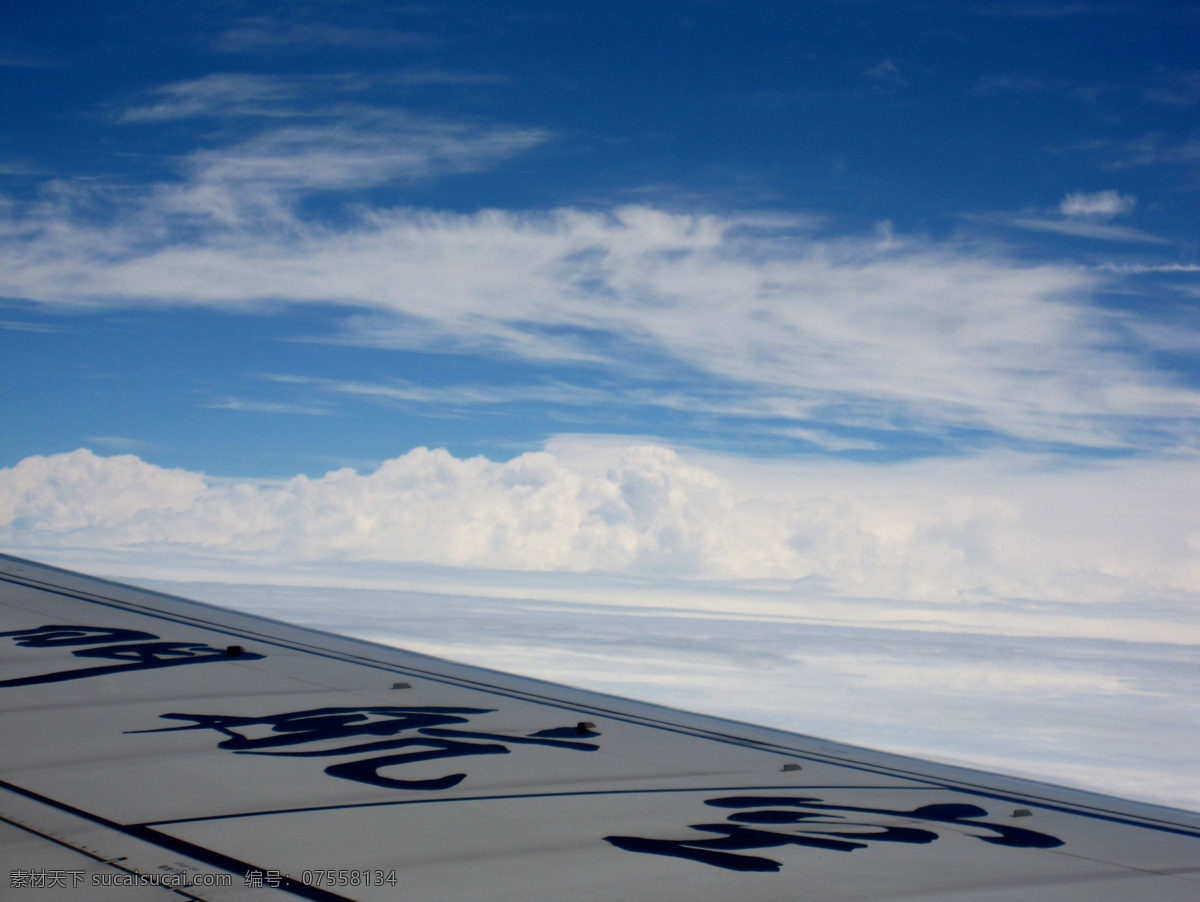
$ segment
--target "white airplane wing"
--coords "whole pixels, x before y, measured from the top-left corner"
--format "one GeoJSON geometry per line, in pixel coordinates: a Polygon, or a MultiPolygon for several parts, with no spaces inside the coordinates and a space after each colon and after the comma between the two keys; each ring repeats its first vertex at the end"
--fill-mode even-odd
{"type": "Polygon", "coordinates": [[[941,900],[1065,902],[1069,900],[1200,901],[1200,815],[960,769],[549,684],[296,627],[0,555],[0,843],[5,899],[156,899],[467,900],[631,900],[941,900]]]}

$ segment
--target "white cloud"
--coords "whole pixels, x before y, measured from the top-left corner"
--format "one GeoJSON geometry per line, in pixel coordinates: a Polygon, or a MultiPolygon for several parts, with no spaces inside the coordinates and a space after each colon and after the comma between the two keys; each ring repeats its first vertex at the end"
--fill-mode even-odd
{"type": "Polygon", "coordinates": [[[1053,232],[1066,235],[1110,241],[1166,244],[1166,240],[1145,231],[1126,226],[1115,225],[1102,221],[1097,221],[1098,217],[1081,218],[1049,219],[1039,217],[1017,216],[1002,220],[1006,225],[1034,231],[1053,232]]]}
{"type": "Polygon", "coordinates": [[[87,452],[27,459],[0,474],[0,539],[10,551],[91,549],[174,556],[178,562],[205,555],[229,562],[251,555],[265,569],[319,562],[421,563],[456,568],[541,572],[602,572],[753,585],[784,582],[799,592],[951,604],[1018,598],[1094,603],[1177,598],[1200,602],[1200,483],[1194,462],[1122,463],[1068,472],[1013,457],[875,467],[856,465],[767,463],[679,454],[660,446],[573,440],[499,464],[479,457],[461,461],[442,450],[416,449],[364,475],[342,468],[316,480],[301,476],[278,484],[239,484],[151,466],[129,455],[104,459],[87,452]]]}
{"type": "Polygon", "coordinates": [[[0,470],[0,524],[19,531],[58,533],[94,530],[123,530],[147,516],[187,510],[208,491],[202,475],[179,470],[167,470],[144,462],[130,453],[104,459],[82,449],[68,454],[27,458],[12,468],[0,470]]]}
{"type": "Polygon", "coordinates": [[[1193,273],[1200,272],[1200,264],[1167,263],[1163,264],[1127,264],[1103,263],[1097,268],[1124,273],[1193,273]]]}
{"type": "Polygon", "coordinates": [[[427,39],[416,33],[387,28],[350,28],[324,23],[288,23],[275,21],[264,17],[246,19],[241,25],[223,32],[214,42],[216,49],[232,53],[258,51],[275,48],[296,48],[329,46],[361,48],[382,47],[425,42],[427,39]]]}
{"type": "Polygon", "coordinates": [[[112,575],[219,581],[220,585],[157,585],[177,594],[474,664],[854,743],[1185,806],[1200,802],[1192,751],[1196,743],[1194,673],[1200,635],[1200,474],[1193,460],[1113,463],[1080,470],[1011,456],[888,466],[748,460],[627,444],[616,437],[563,436],[543,451],[500,463],[417,449],[364,476],[343,468],[323,477],[251,484],[155,467],[130,456],[99,458],[88,452],[30,458],[0,473],[0,546],[9,552],[112,575]]]}
{"type": "Polygon", "coordinates": [[[337,470],[316,481],[300,476],[279,487],[212,486],[196,494],[199,475],[159,469],[127,457],[105,460],[83,450],[49,458],[29,458],[4,474],[0,521],[28,533],[77,532],[82,542],[134,546],[167,542],[186,547],[269,553],[297,559],[333,557],[427,562],[455,566],[545,570],[620,569],[738,570],[740,565],[716,526],[705,525],[710,513],[719,523],[736,514],[726,486],[706,472],[683,464],[664,448],[632,448],[606,478],[583,480],[549,454],[526,454],[502,465],[480,458],[457,460],[443,450],[417,449],[363,477],[350,470],[337,470]],[[97,518],[90,512],[114,510],[126,516],[97,518]],[[192,502],[181,511],[179,498],[192,502]]]}
{"type": "Polygon", "coordinates": [[[876,442],[833,434],[823,430],[817,430],[798,427],[790,427],[776,430],[777,434],[800,439],[830,451],[859,450],[876,450],[880,447],[876,442]]]}
{"type": "Polygon", "coordinates": [[[1144,89],[1141,95],[1148,101],[1178,107],[1195,106],[1200,100],[1200,70],[1161,71],[1155,79],[1155,84],[1144,89]]]}
{"type": "Polygon", "coordinates": [[[294,125],[267,131],[236,146],[195,152],[187,161],[193,172],[193,184],[182,191],[165,193],[163,197],[216,198],[232,202],[231,191],[252,189],[259,196],[283,190],[357,188],[448,173],[476,171],[545,141],[546,133],[539,130],[483,129],[393,113],[381,118],[370,112],[357,122],[320,125],[294,125]]]}
{"type": "MultiPolygon", "coordinates": [[[[518,384],[503,386],[484,384],[473,384],[430,387],[403,380],[395,380],[385,383],[338,380],[301,376],[272,374],[262,377],[272,382],[310,386],[324,393],[388,402],[432,404],[448,407],[518,403],[537,401],[570,405],[614,403],[614,394],[603,390],[555,382],[536,384],[518,384]]],[[[616,396],[619,403],[644,402],[641,397],[625,394],[616,396]]]]}
{"type": "Polygon", "coordinates": [[[125,122],[152,122],[213,116],[284,115],[288,112],[282,103],[296,100],[304,85],[304,81],[276,76],[242,73],[215,73],[198,79],[168,84],[152,92],[153,100],[146,105],[130,107],[121,114],[120,119],[125,122]]]}
{"type": "MultiPolygon", "coordinates": [[[[365,102],[371,88],[379,88],[381,80],[339,75],[317,76],[284,76],[243,73],[215,73],[193,80],[170,83],[147,93],[143,102],[125,109],[118,118],[124,124],[155,123],[171,120],[216,119],[250,134],[235,141],[195,151],[179,162],[186,177],[182,182],[155,186],[138,211],[124,210],[138,221],[127,224],[143,230],[142,238],[161,237],[161,230],[183,218],[203,216],[224,224],[239,222],[252,229],[263,224],[286,227],[287,211],[299,192],[357,188],[480,170],[547,140],[545,130],[506,128],[413,115],[396,107],[365,102]]],[[[453,73],[408,72],[381,81],[388,84],[408,84],[422,80],[485,78],[453,73]]]]}
{"type": "Polygon", "coordinates": [[[230,398],[199,405],[209,409],[217,409],[272,413],[315,415],[319,416],[330,414],[329,409],[312,405],[301,405],[230,398]]]}
{"type": "Polygon", "coordinates": [[[380,106],[366,99],[381,90],[407,89],[425,85],[492,85],[508,83],[504,76],[486,73],[435,69],[409,69],[385,75],[270,75],[240,72],[214,73],[195,79],[169,83],[142,93],[139,103],[124,109],[116,118],[121,123],[150,123],[201,118],[221,118],[233,120],[255,117],[266,119],[289,119],[302,123],[334,123],[349,128],[368,120],[403,121],[412,119],[394,106],[380,106]]]}
{"type": "Polygon", "coordinates": [[[1141,243],[1168,243],[1165,239],[1136,228],[1111,224],[1109,220],[1132,211],[1137,203],[1134,195],[1124,195],[1113,189],[1092,193],[1071,193],[1065,196],[1058,207],[1058,218],[1026,211],[1020,214],[997,214],[974,218],[993,221],[1012,227],[1034,231],[1051,232],[1079,237],[1110,241],[1141,243]]]}
{"type": "Polygon", "coordinates": [[[1060,211],[1064,216],[1105,219],[1131,212],[1136,204],[1136,197],[1132,195],[1123,195],[1114,189],[1092,193],[1079,192],[1066,195],[1060,205],[1060,211]]]}
{"type": "Polygon", "coordinates": [[[1113,189],[1092,193],[1079,192],[1067,194],[1060,203],[1058,211],[1063,218],[1047,218],[1043,216],[1021,215],[998,217],[1003,224],[1035,231],[1046,231],[1069,235],[1110,241],[1166,243],[1164,239],[1135,228],[1110,224],[1107,220],[1130,213],[1137,203],[1134,195],[1123,195],[1113,189]]]}
{"type": "Polygon", "coordinates": [[[1200,473],[1193,460],[1113,463],[1077,470],[1013,456],[875,467],[842,463],[757,462],[567,435],[541,451],[501,463],[418,448],[364,476],[343,468],[321,478],[251,484],[159,468],[128,455],[103,459],[85,451],[28,459],[0,474],[0,544],[6,551],[114,575],[220,581],[224,585],[160,587],[183,595],[480,665],[842,740],[1178,804],[1197,804],[1194,673],[1200,630],[1200,473]],[[389,591],[349,591],[354,586],[385,586],[389,591]]]}
{"type": "Polygon", "coordinates": [[[1102,153],[1111,157],[1104,167],[1115,170],[1134,167],[1183,164],[1194,165],[1200,162],[1200,140],[1191,139],[1172,144],[1164,133],[1154,132],[1129,141],[1121,142],[1094,140],[1077,145],[1078,149],[1102,153]]]}
{"type": "Polygon", "coordinates": [[[399,347],[457,349],[543,360],[588,360],[612,366],[653,368],[655,358],[678,361],[767,407],[853,409],[858,420],[885,427],[898,419],[928,430],[956,426],[994,430],[1029,439],[1105,445],[1129,441],[1129,418],[1194,418],[1200,411],[1200,394],[1172,386],[1119,347],[1116,319],[1086,302],[1098,276],[1078,266],[1025,264],[959,246],[898,238],[884,245],[873,236],[819,239],[808,233],[730,217],[675,214],[647,207],[521,214],[488,211],[467,215],[397,209],[364,212],[353,224],[334,228],[300,220],[287,203],[288,192],[368,183],[439,169],[466,169],[534,142],[538,136],[506,132],[462,135],[439,128],[402,132],[389,135],[297,127],[270,132],[237,147],[195,155],[193,181],[157,190],[142,207],[107,225],[91,224],[63,201],[10,217],[2,228],[0,291],[48,303],[195,305],[248,309],[264,303],[339,304],[357,313],[342,340],[399,347]]]}
{"type": "Polygon", "coordinates": [[[0,320],[0,329],[8,331],[39,333],[53,333],[61,330],[47,323],[37,323],[15,320],[0,320]]]}
{"type": "MultiPolygon", "coordinates": [[[[899,236],[885,223],[877,235],[820,236],[813,221],[674,213],[648,206],[515,213],[487,210],[468,215],[397,208],[342,208],[336,225],[297,212],[310,197],[480,170],[547,140],[543,131],[429,119],[348,101],[362,85],[226,73],[168,85],[127,119],[261,116],[249,138],[195,152],[181,161],[182,180],[118,194],[60,182],[36,205],[7,205],[0,220],[0,293],[53,305],[204,305],[244,311],[287,304],[333,305],[343,309],[342,332],[314,338],[378,346],[504,355],[542,362],[581,361],[653,381],[666,369],[695,373],[692,383],[650,402],[700,410],[726,405],[743,412],[846,425],[913,429],[943,435],[954,428],[995,432],[1022,440],[1100,446],[1139,445],[1151,431],[1187,443],[1200,410],[1200,392],[1170,382],[1132,340],[1141,333],[1089,300],[1106,276],[1081,266],[1024,263],[987,250],[899,236]],[[301,112],[295,104],[307,83],[325,93],[301,112]]],[[[1063,219],[1027,218],[1009,224],[1109,239],[1153,241],[1153,236],[1103,221],[1131,208],[1134,198],[1109,191],[1067,196],[1063,219]]]]}

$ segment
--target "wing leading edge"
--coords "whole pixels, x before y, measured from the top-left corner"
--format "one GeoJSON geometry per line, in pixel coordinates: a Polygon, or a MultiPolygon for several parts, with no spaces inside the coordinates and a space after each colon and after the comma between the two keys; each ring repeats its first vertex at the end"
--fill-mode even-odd
{"type": "Polygon", "coordinates": [[[0,555],[0,848],[13,898],[113,898],[403,900],[797,900],[1195,900],[1200,898],[1200,815],[1026,781],[979,773],[567,688],[296,627],[0,555]]]}

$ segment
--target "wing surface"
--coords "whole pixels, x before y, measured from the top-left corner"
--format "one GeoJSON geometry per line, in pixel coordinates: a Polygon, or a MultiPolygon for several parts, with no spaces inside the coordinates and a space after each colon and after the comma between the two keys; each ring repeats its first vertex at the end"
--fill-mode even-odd
{"type": "Polygon", "coordinates": [[[7,898],[269,900],[647,900],[972,900],[1196,902],[1200,897],[1200,815],[960,769],[549,684],[296,627],[0,555],[0,848],[7,898]]]}

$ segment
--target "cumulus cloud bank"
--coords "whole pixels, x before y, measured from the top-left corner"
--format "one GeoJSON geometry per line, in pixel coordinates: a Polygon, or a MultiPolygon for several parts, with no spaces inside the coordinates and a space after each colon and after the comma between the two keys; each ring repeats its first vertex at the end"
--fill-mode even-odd
{"type": "Polygon", "coordinates": [[[1188,464],[1120,464],[1069,473],[1042,471],[1000,460],[887,468],[763,464],[759,471],[733,459],[686,459],[665,446],[569,443],[499,462],[418,448],[364,475],[348,469],[271,484],[236,484],[154,466],[132,455],[101,458],[87,450],[29,459],[0,472],[0,542],[15,552],[117,549],[130,561],[145,553],[256,561],[268,568],[308,562],[416,562],[456,568],[522,571],[595,572],[750,585],[784,583],[815,592],[944,603],[1020,597],[1076,602],[1200,601],[1200,533],[1193,514],[1200,497],[1196,469],[1188,464]]]}
{"type": "Polygon", "coordinates": [[[416,449],[365,476],[344,468],[316,480],[300,476],[276,486],[207,485],[198,474],[160,468],[129,455],[103,459],[84,449],[69,454],[28,458],[0,475],[0,519],[10,534],[74,536],[73,541],[131,547],[164,543],[234,553],[266,553],[300,560],[328,557],[368,560],[419,561],[454,566],[541,570],[659,570],[735,575],[771,570],[745,540],[731,545],[730,526],[751,526],[729,485],[709,472],[683,463],[665,447],[631,448],[604,477],[585,477],[549,453],[528,453],[502,464],[479,457],[460,461],[444,450],[416,449]]]}

